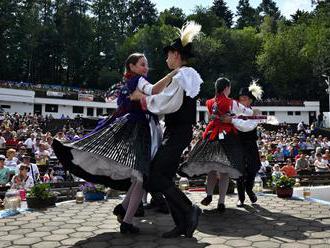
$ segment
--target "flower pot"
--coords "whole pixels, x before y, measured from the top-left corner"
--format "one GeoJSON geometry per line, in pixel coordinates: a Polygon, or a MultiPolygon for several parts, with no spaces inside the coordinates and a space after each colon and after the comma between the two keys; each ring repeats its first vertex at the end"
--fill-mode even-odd
{"type": "Polygon", "coordinates": [[[291,198],[293,193],[293,188],[276,188],[276,192],[278,197],[281,198],[291,198]]]}
{"type": "Polygon", "coordinates": [[[26,197],[27,204],[28,208],[39,209],[50,207],[51,207],[55,206],[56,200],[57,199],[56,196],[52,196],[46,199],[44,199],[33,197],[26,197]]]}
{"type": "Polygon", "coordinates": [[[86,201],[95,201],[104,200],[104,193],[102,192],[85,192],[84,195],[86,201]]]}

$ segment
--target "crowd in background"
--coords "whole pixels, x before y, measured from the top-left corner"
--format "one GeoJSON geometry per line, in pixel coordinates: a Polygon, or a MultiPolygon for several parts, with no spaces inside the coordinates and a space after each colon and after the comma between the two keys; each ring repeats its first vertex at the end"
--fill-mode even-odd
{"type": "MultiPolygon", "coordinates": [[[[54,171],[49,165],[49,161],[56,158],[51,146],[53,138],[61,140],[69,140],[82,137],[85,131],[82,125],[75,125],[77,128],[72,127],[69,120],[55,132],[46,131],[52,117],[46,116],[27,114],[21,115],[16,113],[12,114],[5,113],[1,115],[0,122],[0,185],[10,185],[10,187],[22,187],[26,188],[30,187],[37,182],[54,182],[60,179],[54,176],[54,171]]],[[[277,176],[286,175],[292,177],[306,174],[330,172],[330,142],[327,138],[320,135],[315,136],[310,128],[303,123],[299,123],[297,126],[283,125],[277,127],[273,130],[269,130],[261,125],[257,129],[258,138],[257,142],[262,164],[258,174],[264,181],[272,175],[277,176]]],[[[197,143],[206,127],[205,123],[198,123],[194,129],[194,136],[190,147],[183,153],[183,161],[189,153],[189,150],[197,143]]]]}
{"type": "Polygon", "coordinates": [[[23,188],[28,189],[38,182],[56,182],[64,179],[54,175],[54,169],[49,166],[50,160],[57,160],[51,146],[54,138],[64,141],[82,137],[84,134],[84,129],[81,125],[76,128],[71,127],[70,121],[67,122],[54,133],[47,131],[47,126],[51,119],[47,116],[27,114],[21,115],[17,113],[13,114],[3,113],[0,120],[0,184],[2,187],[23,188]]]}

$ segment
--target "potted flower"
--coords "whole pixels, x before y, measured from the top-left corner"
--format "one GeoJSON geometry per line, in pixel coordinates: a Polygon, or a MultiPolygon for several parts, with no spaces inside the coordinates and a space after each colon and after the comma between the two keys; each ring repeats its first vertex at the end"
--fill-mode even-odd
{"type": "Polygon", "coordinates": [[[104,200],[104,194],[105,196],[104,190],[104,186],[100,185],[94,185],[93,183],[87,182],[86,183],[80,186],[80,190],[84,193],[84,197],[86,201],[93,201],[104,200]]]}
{"type": "Polygon", "coordinates": [[[281,177],[277,178],[275,178],[274,183],[276,190],[277,196],[281,198],[288,198],[292,197],[293,191],[293,187],[295,183],[295,180],[292,178],[282,175],[281,177]]]}
{"type": "Polygon", "coordinates": [[[27,204],[28,207],[37,209],[50,207],[55,206],[56,201],[57,197],[54,193],[50,191],[50,185],[48,184],[35,184],[28,193],[26,198],[27,204]]]}

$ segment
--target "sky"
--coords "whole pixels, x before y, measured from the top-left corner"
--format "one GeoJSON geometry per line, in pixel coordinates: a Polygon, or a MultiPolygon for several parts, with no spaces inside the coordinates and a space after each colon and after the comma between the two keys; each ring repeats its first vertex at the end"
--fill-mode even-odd
{"type": "MultiPolygon", "coordinates": [[[[192,13],[196,5],[206,7],[212,6],[213,0],[151,0],[156,4],[156,8],[157,8],[159,12],[165,10],[163,9],[169,8],[173,6],[183,9],[184,13],[188,15],[192,13]]],[[[275,0],[275,1],[281,12],[285,17],[290,18],[290,15],[295,13],[297,9],[308,11],[310,11],[313,9],[311,5],[311,0],[275,0]]],[[[231,10],[232,12],[236,13],[236,8],[239,0],[226,0],[227,5],[231,10]]],[[[250,0],[251,7],[256,7],[260,4],[261,0],[250,0]]]]}

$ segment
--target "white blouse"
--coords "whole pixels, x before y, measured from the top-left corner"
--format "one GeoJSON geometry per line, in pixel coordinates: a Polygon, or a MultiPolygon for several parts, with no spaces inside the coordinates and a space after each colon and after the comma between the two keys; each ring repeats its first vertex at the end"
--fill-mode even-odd
{"type": "Polygon", "coordinates": [[[173,113],[179,110],[183,102],[184,93],[188,96],[192,98],[198,95],[200,90],[200,86],[203,81],[197,71],[190,67],[181,67],[178,72],[173,78],[171,83],[160,93],[155,95],[150,95],[146,97],[147,109],[151,112],[155,114],[166,114],[173,113]]]}

